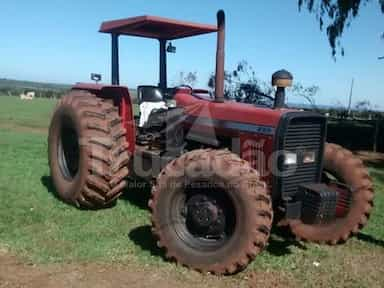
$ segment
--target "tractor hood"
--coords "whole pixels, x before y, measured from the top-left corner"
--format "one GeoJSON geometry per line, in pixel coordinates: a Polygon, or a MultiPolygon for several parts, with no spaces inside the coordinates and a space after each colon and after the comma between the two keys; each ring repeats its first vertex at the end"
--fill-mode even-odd
{"type": "Polygon", "coordinates": [[[293,110],[284,108],[278,109],[270,109],[257,107],[251,104],[237,103],[238,102],[227,101],[220,103],[202,99],[187,93],[181,93],[179,92],[174,96],[178,107],[183,107],[187,116],[201,120],[210,121],[210,120],[227,122],[227,125],[238,127],[238,130],[242,130],[241,126],[248,127],[254,125],[258,127],[255,132],[266,132],[263,134],[273,134],[275,129],[278,125],[282,115],[288,112],[292,112],[293,110]]]}

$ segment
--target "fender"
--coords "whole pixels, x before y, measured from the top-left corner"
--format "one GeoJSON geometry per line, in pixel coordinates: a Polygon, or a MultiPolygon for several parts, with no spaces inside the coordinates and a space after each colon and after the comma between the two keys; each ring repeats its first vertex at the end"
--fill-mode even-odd
{"type": "Polygon", "coordinates": [[[91,83],[78,83],[72,87],[72,90],[83,90],[88,91],[100,98],[111,99],[114,101],[115,106],[119,107],[119,114],[122,119],[123,126],[126,130],[126,138],[129,146],[128,149],[132,155],[135,149],[135,141],[136,137],[135,124],[132,105],[131,99],[128,88],[124,86],[108,85],[97,84],[91,83]]]}

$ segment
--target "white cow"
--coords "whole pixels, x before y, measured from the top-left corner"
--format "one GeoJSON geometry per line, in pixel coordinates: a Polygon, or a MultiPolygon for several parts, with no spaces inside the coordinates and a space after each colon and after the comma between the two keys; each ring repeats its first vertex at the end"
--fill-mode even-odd
{"type": "Polygon", "coordinates": [[[33,100],[35,97],[35,92],[31,91],[30,92],[24,93],[21,94],[20,97],[21,100],[33,100]]]}

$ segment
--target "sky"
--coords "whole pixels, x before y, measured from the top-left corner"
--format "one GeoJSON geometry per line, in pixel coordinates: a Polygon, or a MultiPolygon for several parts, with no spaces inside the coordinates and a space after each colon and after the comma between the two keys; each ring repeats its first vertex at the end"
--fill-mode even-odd
{"type": "MultiPolygon", "coordinates": [[[[344,33],[342,43],[345,49],[345,57],[339,56],[335,62],[332,57],[326,34],[320,31],[315,17],[306,11],[298,12],[297,0],[221,1],[196,0],[192,1],[130,0],[84,0],[80,1],[64,0],[0,0],[0,78],[60,83],[89,82],[90,72],[101,73],[106,84],[110,81],[110,36],[97,32],[102,21],[148,14],[215,25],[217,10],[224,9],[226,13],[226,69],[233,70],[239,61],[246,60],[254,69],[259,80],[269,81],[275,71],[284,68],[293,73],[295,81],[305,86],[316,85],[321,88],[315,99],[318,104],[337,105],[347,105],[351,81],[354,77],[353,103],[363,100],[369,100],[373,106],[384,110],[384,60],[378,60],[378,56],[384,56],[384,40],[379,39],[384,30],[384,17],[376,0],[361,9],[358,17],[344,33]]],[[[206,88],[208,76],[215,70],[215,58],[216,36],[212,34],[174,41],[173,45],[177,47],[177,54],[168,54],[168,79],[170,85],[177,83],[181,72],[196,72],[198,76],[197,87],[206,88]]],[[[128,37],[120,39],[120,70],[121,84],[134,88],[139,85],[158,84],[158,44],[156,40],[128,37]]],[[[303,99],[291,96],[289,102],[304,103],[303,99]]]]}

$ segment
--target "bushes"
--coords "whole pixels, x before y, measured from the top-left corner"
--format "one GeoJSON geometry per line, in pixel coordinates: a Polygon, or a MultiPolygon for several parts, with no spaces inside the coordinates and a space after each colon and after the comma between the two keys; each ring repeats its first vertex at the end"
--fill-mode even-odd
{"type": "Polygon", "coordinates": [[[376,147],[378,152],[384,152],[384,120],[343,120],[329,120],[328,122],[327,141],[341,145],[351,150],[364,150],[373,151],[376,143],[376,147]],[[379,125],[378,130],[376,135],[376,125],[379,125]]]}

